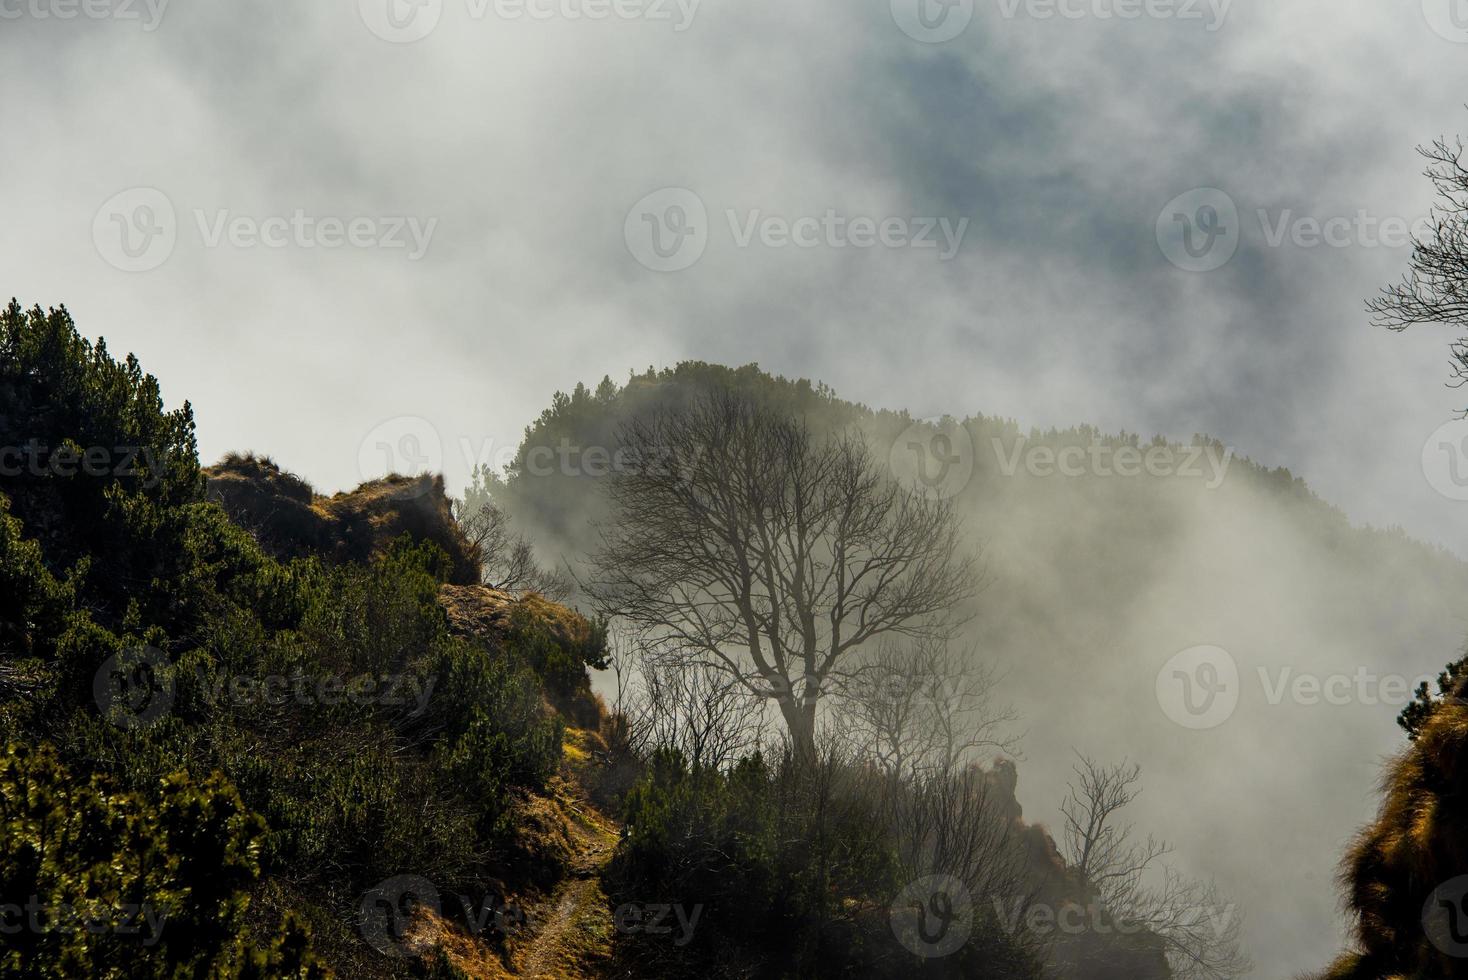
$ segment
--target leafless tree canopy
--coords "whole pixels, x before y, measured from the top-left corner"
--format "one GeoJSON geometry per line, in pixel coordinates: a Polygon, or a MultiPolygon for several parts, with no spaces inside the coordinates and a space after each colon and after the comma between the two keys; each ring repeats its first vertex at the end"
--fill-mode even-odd
{"type": "Polygon", "coordinates": [[[877,466],[861,437],[850,433],[818,438],[800,421],[762,408],[734,393],[713,393],[625,428],[621,441],[626,471],[607,482],[618,512],[594,558],[595,580],[587,586],[602,607],[652,646],[725,672],[753,694],[776,701],[798,750],[812,751],[820,700],[852,676],[856,651],[885,637],[947,638],[954,627],[952,612],[974,588],[974,559],[962,553],[953,507],[905,489],[877,466]]]}
{"type": "Polygon", "coordinates": [[[676,749],[691,767],[723,771],[761,747],[765,700],[752,694],[733,676],[704,664],[679,661],[642,648],[619,651],[614,663],[618,680],[616,723],[622,729],[618,734],[628,750],[645,759],[660,749],[676,749]]]}
{"type": "Polygon", "coordinates": [[[1010,708],[994,703],[995,672],[980,661],[974,651],[958,652],[946,642],[929,638],[916,640],[887,639],[877,644],[873,653],[863,655],[859,668],[840,691],[839,712],[844,730],[882,770],[893,774],[952,773],[983,760],[983,756],[1013,752],[1017,740],[1006,729],[1017,718],[1010,708]]]}
{"type": "Polygon", "coordinates": [[[1253,966],[1239,948],[1243,921],[1235,906],[1225,903],[1211,883],[1191,880],[1160,862],[1171,850],[1170,845],[1151,836],[1138,840],[1132,825],[1124,821],[1124,811],[1141,792],[1139,766],[1125,762],[1107,767],[1082,756],[1074,768],[1075,776],[1061,810],[1064,824],[1060,846],[1069,865],[1110,914],[1128,923],[1145,928],[1163,941],[1174,977],[1212,980],[1243,975],[1253,966]]]}
{"type": "Polygon", "coordinates": [[[464,500],[455,502],[455,516],[464,534],[481,557],[483,584],[503,591],[515,593],[534,591],[553,599],[564,599],[572,590],[566,576],[540,566],[529,540],[513,531],[507,514],[490,496],[497,479],[482,468],[474,473],[474,483],[469,489],[464,500]]]}
{"type": "Polygon", "coordinates": [[[1027,880],[1026,853],[1008,808],[1010,802],[977,765],[955,770],[931,771],[895,780],[886,800],[900,847],[899,859],[908,878],[929,874],[948,875],[959,879],[978,900],[1029,901],[1031,885],[1027,880]]]}
{"type": "MultiPolygon", "coordinates": [[[[1445,138],[1419,150],[1429,163],[1425,173],[1438,190],[1439,200],[1434,209],[1432,232],[1415,242],[1409,271],[1400,283],[1387,287],[1369,306],[1378,324],[1397,331],[1426,322],[1468,327],[1468,167],[1464,163],[1465,148],[1461,139],[1449,143],[1445,138]]],[[[1459,340],[1453,347],[1458,383],[1468,382],[1468,341],[1459,340]]]]}
{"type": "Polygon", "coordinates": [[[1122,823],[1122,812],[1140,793],[1140,766],[1124,763],[1105,768],[1083,756],[1074,768],[1075,776],[1062,807],[1064,825],[1062,845],[1067,860],[1086,884],[1095,890],[1102,901],[1109,905],[1134,893],[1141,885],[1143,877],[1171,848],[1150,836],[1144,841],[1134,840],[1133,825],[1122,823]]]}

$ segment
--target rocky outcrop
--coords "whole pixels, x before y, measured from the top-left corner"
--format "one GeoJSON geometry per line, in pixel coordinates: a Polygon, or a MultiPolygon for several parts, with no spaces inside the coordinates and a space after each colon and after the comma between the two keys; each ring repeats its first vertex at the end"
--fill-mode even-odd
{"type": "Polygon", "coordinates": [[[393,476],[363,484],[354,490],[327,497],[317,495],[306,481],[282,469],[269,459],[251,455],[232,455],[205,471],[207,498],[221,505],[233,521],[251,532],[266,550],[283,561],[315,554],[336,562],[367,562],[382,554],[394,540],[405,534],[440,546],[451,562],[451,582],[473,585],[480,581],[480,555],[459,529],[441,476],[404,477],[393,476]]]}
{"type": "Polygon", "coordinates": [[[466,586],[449,584],[441,587],[439,595],[451,632],[495,650],[516,644],[520,656],[526,658],[540,675],[552,704],[575,725],[595,731],[601,727],[605,708],[592,692],[586,666],[604,666],[606,631],[578,612],[535,593],[512,594],[481,585],[466,586]]]}
{"type": "Polygon", "coordinates": [[[586,649],[595,639],[592,623],[578,612],[535,593],[513,594],[482,585],[451,585],[442,586],[439,600],[447,613],[451,630],[460,635],[496,645],[517,631],[524,624],[533,624],[541,628],[560,645],[571,650],[586,649]]]}
{"type": "Polygon", "coordinates": [[[1051,933],[1047,957],[1053,975],[1071,980],[1171,980],[1164,941],[1157,934],[1119,921],[1109,914],[1067,865],[1050,833],[1042,825],[1026,823],[1017,796],[1018,772],[1014,762],[1000,758],[984,776],[999,812],[1011,823],[1011,838],[1024,850],[1027,881],[1031,883],[1032,907],[1044,909],[1044,919],[1081,924],[1082,928],[1057,928],[1051,933]]]}

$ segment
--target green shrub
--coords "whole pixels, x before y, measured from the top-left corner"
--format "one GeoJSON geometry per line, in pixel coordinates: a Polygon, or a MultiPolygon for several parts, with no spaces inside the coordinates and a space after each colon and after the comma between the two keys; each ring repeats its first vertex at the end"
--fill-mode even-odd
{"type": "Polygon", "coordinates": [[[524,788],[542,787],[560,762],[562,724],[547,708],[541,675],[572,687],[606,640],[596,631],[567,658],[527,641],[522,650],[491,653],[451,636],[437,596],[455,566],[439,547],[403,537],[370,563],[329,563],[318,556],[279,562],[203,495],[191,410],[164,411],[156,380],[80,337],[65,310],[24,311],[14,303],[0,312],[0,447],[146,448],[125,471],[77,475],[9,468],[0,474],[0,722],[8,733],[55,750],[10,749],[0,769],[0,897],[33,891],[57,902],[149,900],[174,910],[162,939],[151,947],[50,932],[0,938],[0,976],[318,976],[304,930],[285,915],[279,935],[256,942],[245,909],[251,891],[277,896],[271,908],[314,921],[348,922],[364,889],[393,874],[418,873],[449,887],[471,887],[496,874],[513,832],[510,810],[524,788]],[[103,665],[140,647],[152,647],[168,708],[146,724],[127,725],[100,710],[95,682],[103,665]],[[345,698],[260,696],[283,678],[318,694],[344,682],[393,683],[394,696],[345,698]],[[223,773],[197,784],[186,774],[223,773]]]}
{"type": "Polygon", "coordinates": [[[181,547],[187,524],[185,505],[203,500],[191,407],[165,413],[156,378],[144,374],[133,356],[120,363],[111,358],[103,340],[94,346],[79,335],[66,309],[24,311],[13,301],[0,312],[0,445],[13,453],[0,480],[0,492],[12,500],[12,512],[40,542],[49,568],[58,573],[84,562],[92,564],[87,580],[88,600],[105,622],[121,616],[131,598],[141,600],[150,618],[160,623],[168,619],[175,593],[147,593],[151,583],[174,584],[189,562],[181,547]],[[84,470],[66,453],[101,454],[84,470]],[[13,452],[26,449],[28,458],[19,466],[13,452]]]}
{"type": "Polygon", "coordinates": [[[440,731],[434,765],[448,787],[457,787],[481,807],[480,827],[492,840],[510,832],[508,788],[513,785],[541,788],[560,763],[564,723],[545,709],[543,690],[535,674],[509,654],[492,654],[470,643],[454,642],[443,650],[431,676],[436,680],[431,717],[425,722],[440,731]]]}
{"type": "Polygon", "coordinates": [[[624,801],[627,833],[609,872],[609,889],[614,907],[681,904],[689,915],[696,907],[701,923],[685,946],[674,946],[671,936],[639,930],[623,939],[620,949],[626,968],[638,975],[697,978],[758,976],[907,978],[912,975],[979,980],[1023,980],[1044,975],[1031,946],[1008,932],[983,903],[977,904],[967,944],[947,957],[924,960],[901,945],[891,927],[891,905],[905,884],[898,867],[898,834],[886,802],[907,790],[829,750],[815,763],[799,764],[786,752],[773,762],[756,753],[724,771],[690,765],[677,750],[660,749],[648,760],[646,772],[624,801]]]}
{"type": "Polygon", "coordinates": [[[240,934],[250,888],[259,876],[258,851],[264,827],[259,817],[247,811],[231,785],[217,775],[197,784],[182,773],[163,779],[151,799],[117,791],[99,778],[84,782],[72,776],[49,748],[9,744],[0,757],[0,927],[0,974],[9,977],[319,977],[327,975],[309,952],[304,934],[291,922],[274,942],[255,949],[240,934]]]}
{"type": "Polygon", "coordinates": [[[866,962],[860,950],[870,929],[870,910],[896,892],[895,859],[875,801],[861,774],[828,757],[809,771],[787,756],[771,764],[757,753],[725,772],[689,766],[676,749],[655,752],[641,782],[630,793],[624,806],[628,835],[612,867],[613,903],[701,905],[704,928],[686,948],[675,949],[651,935],[639,934],[628,943],[630,956],[641,969],[667,976],[736,975],[735,963],[783,964],[784,975],[842,975],[866,962]]]}

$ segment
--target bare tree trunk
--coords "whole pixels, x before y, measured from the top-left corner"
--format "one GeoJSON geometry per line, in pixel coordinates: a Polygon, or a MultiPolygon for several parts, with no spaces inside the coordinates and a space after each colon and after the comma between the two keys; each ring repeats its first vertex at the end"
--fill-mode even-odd
{"type": "Polygon", "coordinates": [[[584,584],[602,612],[618,618],[636,638],[696,664],[727,673],[753,695],[776,701],[797,755],[815,758],[820,701],[850,681],[864,646],[892,638],[947,640],[958,626],[955,610],[975,592],[975,557],[965,554],[954,505],[903,488],[877,461],[855,431],[814,437],[803,422],[731,392],[718,391],[625,428],[617,454],[628,464],[606,484],[617,514],[602,530],[602,545],[593,557],[596,580],[584,584]]]}
{"type": "Polygon", "coordinates": [[[783,695],[778,703],[790,737],[794,754],[803,762],[812,762],[816,757],[816,703],[802,704],[792,697],[783,695]]]}

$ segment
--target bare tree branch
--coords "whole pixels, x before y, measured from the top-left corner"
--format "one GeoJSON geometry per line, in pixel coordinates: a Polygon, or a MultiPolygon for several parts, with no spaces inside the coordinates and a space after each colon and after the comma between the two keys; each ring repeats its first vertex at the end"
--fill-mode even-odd
{"type": "Polygon", "coordinates": [[[906,490],[878,467],[861,437],[848,432],[818,439],[801,421],[763,408],[735,393],[716,392],[696,397],[689,404],[625,426],[618,454],[629,464],[606,484],[617,512],[593,558],[594,580],[586,585],[603,612],[617,616],[646,644],[730,675],[746,692],[775,701],[800,752],[812,752],[819,704],[846,676],[856,650],[884,638],[947,639],[957,626],[952,612],[974,591],[974,558],[962,553],[953,505],[906,490]]]}
{"type": "Polygon", "coordinates": [[[873,653],[860,657],[859,666],[841,685],[838,710],[852,739],[886,772],[907,775],[938,772],[955,772],[995,754],[1014,754],[1018,738],[1004,731],[1017,717],[1011,708],[993,702],[998,679],[993,670],[978,661],[976,651],[968,650],[961,655],[945,642],[929,639],[910,641],[890,639],[880,642],[873,653]]]}
{"type": "MultiPolygon", "coordinates": [[[[1451,142],[1444,137],[1418,150],[1429,163],[1424,173],[1438,191],[1438,201],[1431,214],[1431,232],[1415,240],[1409,270],[1400,283],[1384,288],[1379,296],[1367,304],[1377,324],[1397,332],[1425,322],[1468,327],[1468,165],[1464,164],[1465,147],[1461,138],[1451,142]]],[[[1451,345],[1456,387],[1468,382],[1468,337],[1451,345]]]]}
{"type": "Polygon", "coordinates": [[[1064,824],[1061,846],[1063,856],[1081,881],[1111,916],[1134,927],[1146,929],[1161,940],[1174,976],[1191,980],[1221,980],[1247,973],[1253,966],[1241,950],[1242,918],[1236,906],[1224,902],[1212,884],[1194,881],[1159,863],[1172,849],[1167,843],[1150,836],[1138,841],[1131,824],[1122,822],[1121,813],[1140,795],[1140,766],[1125,761],[1107,768],[1082,755],[1074,768],[1075,778],[1061,807],[1064,824]]]}
{"type": "Polygon", "coordinates": [[[455,517],[463,533],[480,556],[483,584],[510,593],[536,592],[553,599],[563,599],[571,593],[571,583],[565,575],[542,567],[536,559],[533,548],[529,541],[512,530],[508,514],[493,501],[493,492],[498,486],[498,478],[485,468],[475,468],[473,483],[466,492],[464,500],[454,502],[455,517]]]}

